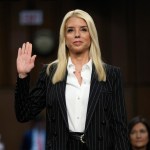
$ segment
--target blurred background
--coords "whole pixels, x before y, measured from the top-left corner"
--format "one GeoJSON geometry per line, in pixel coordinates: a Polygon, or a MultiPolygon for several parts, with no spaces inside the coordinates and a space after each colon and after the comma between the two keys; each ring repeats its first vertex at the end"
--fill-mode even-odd
{"type": "MultiPolygon", "coordinates": [[[[7,150],[19,150],[22,138],[24,132],[31,127],[31,122],[23,123],[17,122],[14,111],[14,97],[16,78],[17,74],[16,69],[16,63],[17,51],[23,42],[29,41],[33,43],[33,53],[36,53],[38,56],[36,60],[36,67],[32,70],[31,86],[35,84],[39,71],[44,63],[48,63],[57,58],[57,49],[60,24],[65,14],[70,10],[78,8],[87,11],[93,18],[95,22],[99,36],[100,43],[103,59],[106,63],[112,64],[120,67],[123,75],[125,94],[125,100],[127,108],[128,120],[137,115],[142,115],[150,120],[150,40],[150,2],[143,0],[91,0],[0,0],[0,134],[7,150]]],[[[45,109],[41,114],[45,115],[45,109]]]]}

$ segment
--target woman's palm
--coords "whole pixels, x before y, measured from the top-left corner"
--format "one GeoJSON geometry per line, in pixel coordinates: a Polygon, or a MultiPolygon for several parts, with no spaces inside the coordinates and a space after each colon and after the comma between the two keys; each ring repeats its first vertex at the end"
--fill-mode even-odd
{"type": "Polygon", "coordinates": [[[32,43],[31,45],[29,42],[25,43],[21,46],[23,47],[18,49],[17,64],[17,69],[18,73],[22,74],[26,74],[28,73],[33,69],[36,56],[37,55],[33,55],[32,57],[32,43]]]}

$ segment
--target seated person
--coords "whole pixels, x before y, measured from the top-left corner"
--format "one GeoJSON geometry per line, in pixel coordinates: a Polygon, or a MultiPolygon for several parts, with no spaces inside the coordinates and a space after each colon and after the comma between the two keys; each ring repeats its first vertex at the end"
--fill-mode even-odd
{"type": "Polygon", "coordinates": [[[129,132],[130,148],[130,150],[150,150],[150,127],[146,119],[140,116],[136,116],[138,117],[135,117],[130,121],[128,126],[129,132]]]}

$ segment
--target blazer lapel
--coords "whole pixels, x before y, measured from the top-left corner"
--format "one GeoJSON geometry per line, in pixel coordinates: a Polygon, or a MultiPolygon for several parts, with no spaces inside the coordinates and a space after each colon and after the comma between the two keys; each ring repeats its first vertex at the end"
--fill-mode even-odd
{"type": "MultiPolygon", "coordinates": [[[[90,122],[95,109],[97,103],[99,99],[99,95],[103,89],[104,87],[104,82],[102,81],[98,81],[97,76],[93,65],[93,68],[91,78],[91,84],[90,88],[89,99],[87,111],[87,116],[86,120],[85,131],[86,131],[90,122]]],[[[66,81],[67,77],[67,73],[66,72],[66,76],[64,80],[56,84],[57,96],[58,101],[62,114],[63,117],[67,127],[69,129],[67,113],[66,103],[65,96],[66,81]]]]}
{"type": "Polygon", "coordinates": [[[58,101],[62,114],[63,117],[67,127],[69,128],[67,114],[66,102],[65,97],[65,92],[66,84],[66,80],[63,80],[63,81],[56,84],[57,93],[57,97],[58,101]]]}
{"type": "Polygon", "coordinates": [[[95,109],[97,103],[99,99],[99,95],[101,92],[103,88],[103,83],[105,82],[101,81],[98,81],[97,76],[93,65],[93,69],[91,79],[91,84],[90,88],[89,99],[87,111],[86,123],[85,127],[85,131],[86,131],[90,122],[95,109]]]}

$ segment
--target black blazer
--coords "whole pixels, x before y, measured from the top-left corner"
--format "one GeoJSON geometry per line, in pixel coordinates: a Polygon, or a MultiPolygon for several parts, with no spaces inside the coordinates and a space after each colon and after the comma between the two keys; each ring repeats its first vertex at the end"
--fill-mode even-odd
{"type": "MultiPolygon", "coordinates": [[[[105,66],[107,77],[106,82],[98,81],[94,66],[92,71],[90,92],[88,105],[86,122],[85,129],[85,133],[86,143],[90,150],[129,150],[129,145],[127,133],[127,120],[125,104],[120,69],[116,67],[109,65],[105,64],[105,66]]],[[[68,124],[65,97],[66,78],[62,81],[56,84],[52,84],[51,79],[56,69],[56,65],[52,65],[50,73],[50,77],[46,75],[46,67],[44,67],[41,73],[34,89],[29,92],[29,86],[30,74],[26,79],[21,79],[17,78],[16,90],[15,95],[15,108],[17,120],[21,122],[25,122],[32,119],[46,107],[46,118],[47,137],[46,150],[66,150],[69,129],[68,124]]]]}

